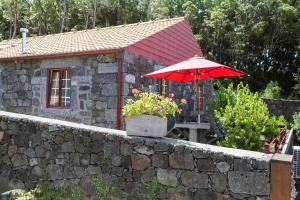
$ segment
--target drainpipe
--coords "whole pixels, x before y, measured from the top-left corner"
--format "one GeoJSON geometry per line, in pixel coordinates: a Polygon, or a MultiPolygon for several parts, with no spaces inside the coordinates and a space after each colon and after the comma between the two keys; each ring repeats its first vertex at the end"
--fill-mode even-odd
{"type": "Polygon", "coordinates": [[[116,58],[118,70],[117,79],[117,113],[116,129],[121,129],[121,118],[122,100],[122,52],[116,54],[116,58]]]}
{"type": "Polygon", "coordinates": [[[28,33],[28,29],[24,28],[20,28],[20,32],[22,33],[22,54],[26,54],[26,33],[28,33]]]}

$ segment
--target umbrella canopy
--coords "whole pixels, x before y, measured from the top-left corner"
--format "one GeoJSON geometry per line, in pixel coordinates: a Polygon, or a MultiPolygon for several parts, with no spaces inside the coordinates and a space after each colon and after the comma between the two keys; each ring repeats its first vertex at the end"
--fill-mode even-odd
{"type": "Polygon", "coordinates": [[[243,76],[248,75],[243,72],[218,63],[213,62],[204,58],[204,57],[195,56],[187,60],[168,67],[162,69],[145,75],[145,77],[160,78],[167,80],[172,80],[178,82],[190,82],[196,80],[201,80],[205,79],[214,78],[234,76],[243,76]]]}

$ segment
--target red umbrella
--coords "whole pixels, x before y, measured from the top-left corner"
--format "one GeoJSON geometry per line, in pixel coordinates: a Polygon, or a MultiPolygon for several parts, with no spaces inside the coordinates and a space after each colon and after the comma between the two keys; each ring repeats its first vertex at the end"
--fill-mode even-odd
{"type": "Polygon", "coordinates": [[[145,77],[160,78],[168,80],[172,80],[178,82],[190,82],[196,80],[201,80],[205,79],[214,78],[234,76],[243,76],[247,75],[246,73],[229,67],[218,63],[213,62],[204,58],[204,57],[195,56],[187,60],[168,67],[162,69],[145,75],[145,77]]]}
{"type": "MultiPolygon", "coordinates": [[[[197,99],[199,100],[199,93],[200,95],[199,86],[199,80],[214,78],[234,76],[243,76],[247,75],[246,73],[229,67],[218,63],[213,62],[197,55],[187,60],[165,68],[159,70],[145,75],[145,77],[160,78],[167,80],[172,80],[178,82],[187,82],[196,81],[197,91],[197,99]]],[[[199,110],[198,118],[198,122],[200,122],[200,112],[199,110]]],[[[198,107],[200,110],[199,106],[198,107]]]]}

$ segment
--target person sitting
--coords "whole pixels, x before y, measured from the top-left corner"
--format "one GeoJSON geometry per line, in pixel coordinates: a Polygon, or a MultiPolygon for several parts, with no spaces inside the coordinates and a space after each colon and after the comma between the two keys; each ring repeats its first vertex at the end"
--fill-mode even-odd
{"type": "Polygon", "coordinates": [[[187,100],[184,98],[183,97],[180,101],[180,104],[178,106],[178,121],[181,122],[186,122],[188,111],[188,107],[187,100]]]}

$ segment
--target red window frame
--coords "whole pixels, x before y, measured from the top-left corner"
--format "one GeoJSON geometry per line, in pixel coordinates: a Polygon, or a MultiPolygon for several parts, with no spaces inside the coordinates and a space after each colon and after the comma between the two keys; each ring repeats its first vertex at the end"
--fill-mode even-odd
{"type": "MultiPolygon", "coordinates": [[[[63,72],[67,71],[70,76],[70,80],[71,78],[71,68],[69,67],[66,67],[62,68],[54,68],[48,69],[47,74],[47,88],[46,103],[46,107],[51,108],[68,108],[71,106],[63,106],[62,103],[62,82],[63,72]],[[58,101],[58,105],[52,105],[50,104],[51,96],[51,83],[52,79],[51,74],[54,72],[58,72],[59,74],[59,90],[58,101]]],[[[70,88],[71,86],[71,79],[70,81],[70,88]]]]}

